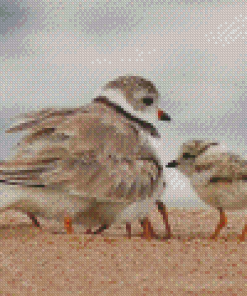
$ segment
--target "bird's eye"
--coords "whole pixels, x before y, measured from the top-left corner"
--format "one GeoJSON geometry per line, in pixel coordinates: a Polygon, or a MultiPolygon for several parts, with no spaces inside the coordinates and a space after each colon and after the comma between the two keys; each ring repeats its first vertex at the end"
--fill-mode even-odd
{"type": "Polygon", "coordinates": [[[189,153],[184,153],[183,156],[184,159],[195,158],[195,155],[193,155],[189,153]]]}
{"type": "Polygon", "coordinates": [[[153,103],[153,98],[143,98],[143,103],[147,106],[151,106],[153,103]]]}

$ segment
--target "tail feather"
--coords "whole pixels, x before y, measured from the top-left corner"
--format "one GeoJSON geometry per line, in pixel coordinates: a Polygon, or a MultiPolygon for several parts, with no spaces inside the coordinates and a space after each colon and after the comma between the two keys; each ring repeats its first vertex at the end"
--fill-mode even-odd
{"type": "Polygon", "coordinates": [[[32,162],[32,164],[28,164],[28,162],[21,162],[8,161],[4,162],[0,162],[0,182],[2,183],[14,185],[35,186],[35,187],[39,186],[39,187],[44,185],[41,183],[40,176],[45,169],[47,169],[47,163],[46,165],[38,164],[34,165],[32,162]]]}
{"type": "Polygon", "coordinates": [[[41,123],[45,120],[51,118],[55,116],[70,115],[74,113],[79,110],[76,108],[63,108],[59,109],[47,108],[36,112],[32,112],[24,114],[20,114],[15,118],[20,120],[17,122],[5,131],[6,133],[10,133],[19,132],[24,130],[29,129],[41,123]]]}

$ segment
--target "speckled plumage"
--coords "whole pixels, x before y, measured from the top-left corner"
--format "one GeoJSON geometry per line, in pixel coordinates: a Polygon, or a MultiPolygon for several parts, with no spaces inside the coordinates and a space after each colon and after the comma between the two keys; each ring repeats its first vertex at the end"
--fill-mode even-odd
{"type": "MultiPolygon", "coordinates": [[[[207,204],[219,209],[221,212],[221,222],[214,236],[213,237],[217,236],[221,228],[226,225],[226,218],[223,211],[225,210],[229,210],[233,211],[247,208],[247,161],[238,156],[233,153],[228,151],[219,144],[208,141],[193,140],[182,145],[178,158],[170,164],[173,164],[171,166],[177,167],[183,174],[189,178],[193,187],[200,198],[207,204]]],[[[245,231],[244,229],[241,239],[243,240],[245,235],[245,231]]]]}

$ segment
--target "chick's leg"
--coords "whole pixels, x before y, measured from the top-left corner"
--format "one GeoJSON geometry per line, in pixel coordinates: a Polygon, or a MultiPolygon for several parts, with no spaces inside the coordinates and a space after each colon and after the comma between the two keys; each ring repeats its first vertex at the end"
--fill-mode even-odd
{"type": "Polygon", "coordinates": [[[142,237],[150,241],[152,238],[156,238],[158,237],[157,235],[153,229],[153,228],[151,224],[151,223],[147,217],[145,218],[141,221],[141,225],[143,228],[143,232],[142,237]]]}
{"type": "Polygon", "coordinates": [[[166,206],[160,201],[156,201],[156,205],[158,206],[158,210],[160,214],[161,214],[163,218],[163,222],[165,223],[166,227],[167,234],[166,238],[168,238],[168,239],[172,237],[171,229],[170,225],[168,221],[168,214],[166,210],[166,206]]]}
{"type": "Polygon", "coordinates": [[[240,241],[245,241],[245,235],[247,232],[247,224],[246,224],[242,231],[242,234],[239,236],[238,237],[240,241]]]}
{"type": "Polygon", "coordinates": [[[64,220],[64,226],[66,230],[67,234],[71,234],[75,231],[73,231],[72,222],[72,218],[70,217],[65,217],[64,220]]]}
{"type": "Polygon", "coordinates": [[[214,233],[210,236],[210,239],[215,239],[219,234],[222,228],[226,226],[227,224],[227,218],[222,208],[218,208],[220,212],[220,221],[217,226],[214,233]]]}

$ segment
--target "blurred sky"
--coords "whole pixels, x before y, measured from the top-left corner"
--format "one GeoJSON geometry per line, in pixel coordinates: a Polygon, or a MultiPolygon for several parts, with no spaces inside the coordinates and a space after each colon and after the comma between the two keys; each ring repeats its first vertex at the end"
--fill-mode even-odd
{"type": "MultiPolygon", "coordinates": [[[[189,139],[211,139],[222,142],[237,153],[247,157],[246,143],[247,139],[246,131],[247,85],[246,74],[247,6],[246,1],[174,0],[98,0],[92,1],[38,0],[1,0],[0,5],[0,159],[4,159],[11,154],[10,148],[17,142],[21,135],[5,135],[3,130],[11,124],[11,117],[25,111],[52,106],[62,107],[82,105],[89,102],[105,82],[117,76],[127,74],[140,75],[155,82],[161,94],[161,107],[167,111],[174,120],[170,123],[163,123],[158,126],[163,136],[163,159],[165,163],[177,156],[179,145],[189,139]]],[[[188,181],[173,169],[166,169],[167,189],[164,198],[168,206],[204,206],[191,189],[188,181]]]]}

